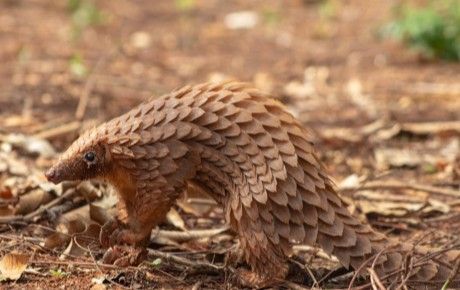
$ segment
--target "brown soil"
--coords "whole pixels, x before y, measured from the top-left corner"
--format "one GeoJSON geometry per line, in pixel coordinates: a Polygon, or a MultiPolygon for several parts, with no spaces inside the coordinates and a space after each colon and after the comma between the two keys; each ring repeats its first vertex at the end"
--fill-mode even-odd
{"type": "MultiPolygon", "coordinates": [[[[19,132],[29,135],[73,121],[78,104],[87,89],[90,95],[83,120],[95,120],[91,124],[116,116],[149,96],[162,94],[182,85],[229,77],[251,82],[284,101],[298,117],[318,133],[318,148],[333,177],[339,181],[352,174],[379,176],[382,172],[374,156],[376,148],[406,148],[439,153],[440,148],[458,138],[458,133],[418,135],[402,133],[395,137],[378,141],[365,138],[356,143],[338,138],[325,138],[324,132],[332,128],[359,128],[381,119],[388,123],[460,121],[460,64],[424,59],[397,43],[379,39],[377,30],[391,18],[391,9],[398,1],[355,0],[351,1],[328,1],[336,8],[328,17],[321,14],[321,1],[281,1],[269,0],[247,1],[198,1],[190,11],[182,11],[171,1],[113,1],[105,0],[97,1],[97,7],[104,14],[102,23],[86,27],[78,37],[71,37],[74,26],[66,1],[49,1],[41,0],[19,1],[7,0],[0,3],[0,134],[19,132]],[[259,22],[254,28],[232,31],[225,26],[224,19],[229,12],[249,10],[259,13],[259,22]],[[291,83],[304,83],[305,74],[316,90],[312,95],[299,97],[285,88],[291,83]],[[89,72],[87,76],[80,77],[71,72],[71,58],[78,55],[89,72]]],[[[160,288],[190,288],[200,280],[203,288],[218,288],[233,285],[224,274],[202,274],[186,277],[176,269],[166,267],[159,270],[118,270],[106,274],[114,280],[107,287],[160,288]]],[[[458,221],[432,224],[430,218],[443,218],[441,212],[425,215],[416,212],[412,216],[390,218],[376,213],[366,216],[373,224],[395,235],[410,237],[422,234],[434,226],[447,234],[458,232],[458,221]]],[[[63,269],[70,274],[60,278],[26,273],[16,283],[8,282],[0,287],[23,289],[48,289],[52,288],[87,289],[101,273],[93,266],[84,271],[66,264],[63,269]]],[[[390,176],[402,181],[449,185],[458,190],[459,178],[454,160],[440,165],[436,173],[428,172],[421,167],[404,167],[390,172],[390,176]]],[[[52,136],[49,141],[59,150],[63,150],[78,134],[78,130],[52,136]]],[[[28,227],[13,225],[2,230],[4,234],[33,235],[28,227]]],[[[48,253],[43,260],[56,261],[56,254],[48,253]]],[[[43,268],[54,269],[51,265],[33,265],[40,272],[43,268]]],[[[458,212],[459,208],[453,204],[447,217],[458,212]]],[[[1,254],[11,251],[2,241],[1,254]]],[[[432,196],[450,205],[452,199],[432,196]]],[[[49,220],[41,223],[54,226],[49,220]]]]}

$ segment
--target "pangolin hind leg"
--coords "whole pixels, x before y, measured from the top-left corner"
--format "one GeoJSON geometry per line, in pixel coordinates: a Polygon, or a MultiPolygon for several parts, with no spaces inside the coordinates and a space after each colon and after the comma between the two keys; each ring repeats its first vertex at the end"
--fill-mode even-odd
{"type": "MultiPolygon", "coordinates": [[[[264,287],[270,285],[276,285],[283,281],[288,272],[287,257],[283,252],[281,247],[275,246],[263,230],[259,220],[252,220],[248,215],[238,222],[232,219],[230,223],[234,229],[238,232],[240,243],[240,248],[243,252],[245,261],[251,266],[251,270],[245,269],[237,269],[238,277],[241,284],[252,287],[264,287]]],[[[243,216],[247,214],[243,209],[243,216]]]]}
{"type": "Polygon", "coordinates": [[[288,270],[286,254],[282,250],[289,247],[284,239],[282,242],[285,247],[275,246],[266,233],[259,218],[253,212],[257,207],[242,209],[242,216],[238,218],[235,217],[235,212],[231,206],[230,195],[220,194],[226,190],[213,178],[209,172],[199,172],[193,182],[194,186],[198,187],[212,197],[223,207],[227,223],[238,235],[240,243],[237,249],[229,253],[228,262],[236,264],[239,260],[241,252],[246,263],[251,266],[251,270],[240,268],[237,269],[237,278],[242,285],[252,287],[262,287],[275,284],[282,282],[286,275],[288,270]],[[254,219],[250,217],[254,215],[254,219]]]}

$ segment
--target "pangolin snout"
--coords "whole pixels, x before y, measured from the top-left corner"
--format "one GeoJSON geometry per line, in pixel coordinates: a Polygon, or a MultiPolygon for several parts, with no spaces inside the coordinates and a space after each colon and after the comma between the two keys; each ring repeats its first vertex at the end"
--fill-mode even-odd
{"type": "Polygon", "coordinates": [[[58,170],[54,167],[53,167],[49,169],[45,172],[45,175],[48,181],[52,182],[56,184],[60,182],[61,182],[61,175],[58,170]]]}

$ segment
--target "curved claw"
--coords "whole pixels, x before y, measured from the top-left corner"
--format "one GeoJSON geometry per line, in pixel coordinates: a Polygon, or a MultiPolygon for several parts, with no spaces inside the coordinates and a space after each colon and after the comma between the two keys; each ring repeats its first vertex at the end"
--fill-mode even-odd
{"type": "Polygon", "coordinates": [[[122,226],[117,220],[113,219],[105,223],[102,227],[99,235],[99,239],[100,243],[104,248],[108,248],[113,245],[115,245],[111,243],[111,237],[114,232],[120,227],[122,226]]]}
{"type": "Polygon", "coordinates": [[[139,247],[119,246],[115,246],[108,249],[104,255],[102,259],[103,263],[107,264],[111,264],[122,267],[132,266],[136,266],[142,262],[147,256],[147,249],[139,247]]]}
{"type": "Polygon", "coordinates": [[[141,242],[145,240],[145,236],[143,233],[139,233],[135,232],[130,229],[122,228],[116,228],[111,234],[109,238],[109,241],[110,245],[120,245],[124,244],[131,245],[137,245],[141,242]]]}
{"type": "Polygon", "coordinates": [[[244,260],[244,252],[239,245],[229,250],[225,258],[225,263],[226,265],[230,265],[235,267],[242,263],[244,260]]]}
{"type": "Polygon", "coordinates": [[[100,242],[102,246],[106,248],[117,245],[121,245],[125,244],[130,245],[143,245],[147,244],[150,238],[150,231],[136,231],[132,229],[127,225],[121,223],[116,220],[112,220],[103,225],[99,237],[100,242]]]}
{"type": "Polygon", "coordinates": [[[238,282],[241,286],[253,288],[263,288],[272,285],[277,285],[275,284],[282,282],[276,278],[278,277],[270,277],[262,275],[247,269],[241,269],[241,268],[236,270],[236,273],[238,282]]]}

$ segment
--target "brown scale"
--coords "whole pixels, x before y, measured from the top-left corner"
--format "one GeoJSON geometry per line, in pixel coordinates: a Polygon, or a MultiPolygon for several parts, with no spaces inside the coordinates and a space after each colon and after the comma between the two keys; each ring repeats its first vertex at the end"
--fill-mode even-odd
{"type": "MultiPolygon", "coordinates": [[[[336,256],[345,267],[360,268],[362,264],[374,262],[373,256],[380,255],[374,266],[381,276],[401,269],[406,254],[412,250],[413,246],[388,239],[350,215],[317,157],[312,142],[312,133],[304,127],[279,103],[242,83],[231,82],[224,84],[203,84],[196,86],[188,86],[156,99],[145,102],[127,113],[83,134],[61,157],[59,161],[46,174],[49,180],[56,182],[79,179],[103,178],[118,189],[124,220],[104,228],[101,240],[105,245],[128,244],[141,245],[148,240],[152,228],[164,219],[172,204],[191,182],[205,190],[224,207],[227,221],[239,235],[241,248],[252,271],[240,270],[240,277],[243,283],[254,286],[270,285],[282,280],[287,272],[287,258],[291,253],[291,246],[297,244],[318,245],[328,253],[336,256]]],[[[407,283],[445,282],[458,252],[451,251],[442,255],[443,265],[433,260],[411,270],[407,283]]],[[[417,248],[414,255],[420,257],[426,253],[425,249],[417,248]]]]}

